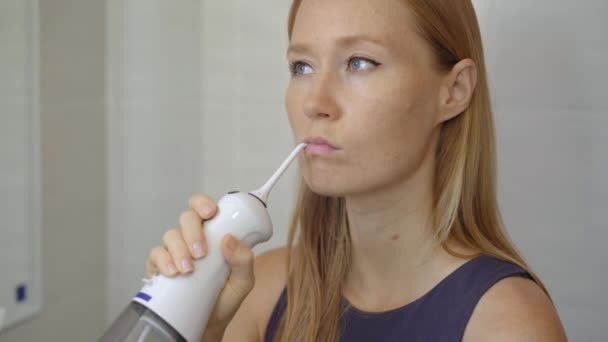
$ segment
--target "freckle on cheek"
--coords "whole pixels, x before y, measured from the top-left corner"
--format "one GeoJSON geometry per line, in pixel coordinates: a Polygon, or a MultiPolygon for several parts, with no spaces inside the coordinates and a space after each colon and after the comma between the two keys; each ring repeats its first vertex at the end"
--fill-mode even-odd
{"type": "Polygon", "coordinates": [[[392,240],[394,241],[399,239],[401,237],[397,234],[395,234],[391,237],[391,241],[392,240]]]}

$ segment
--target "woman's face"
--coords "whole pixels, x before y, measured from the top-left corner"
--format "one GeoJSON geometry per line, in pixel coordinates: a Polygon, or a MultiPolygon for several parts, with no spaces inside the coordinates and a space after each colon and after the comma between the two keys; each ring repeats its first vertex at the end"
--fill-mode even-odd
{"type": "Polygon", "coordinates": [[[296,141],[300,142],[307,138],[322,137],[339,149],[330,153],[317,154],[308,149],[299,159],[302,176],[313,192],[331,196],[345,196],[375,191],[408,179],[418,168],[427,155],[435,152],[430,149],[438,131],[438,94],[441,74],[433,65],[434,58],[427,43],[415,32],[411,15],[402,0],[304,0],[297,14],[288,52],[288,60],[293,70],[286,96],[286,107],[296,141]]]}

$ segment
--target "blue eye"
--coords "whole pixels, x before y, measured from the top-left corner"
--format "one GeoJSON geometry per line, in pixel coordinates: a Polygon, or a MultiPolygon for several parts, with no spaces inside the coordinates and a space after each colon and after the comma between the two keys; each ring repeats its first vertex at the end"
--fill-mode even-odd
{"type": "Polygon", "coordinates": [[[380,65],[381,64],[370,59],[362,57],[352,57],[351,59],[350,57],[348,64],[349,68],[355,71],[359,71],[366,70],[373,67],[380,65]]]}
{"type": "Polygon", "coordinates": [[[291,65],[289,66],[292,76],[302,75],[312,73],[312,68],[311,66],[303,62],[297,61],[289,64],[291,65]]]}
{"type": "MultiPolygon", "coordinates": [[[[364,71],[380,65],[380,63],[370,59],[362,57],[351,57],[348,62],[348,68],[353,71],[364,71]]],[[[304,62],[300,61],[296,61],[289,64],[289,68],[292,76],[297,76],[309,74],[313,73],[314,71],[310,65],[304,62]]]]}

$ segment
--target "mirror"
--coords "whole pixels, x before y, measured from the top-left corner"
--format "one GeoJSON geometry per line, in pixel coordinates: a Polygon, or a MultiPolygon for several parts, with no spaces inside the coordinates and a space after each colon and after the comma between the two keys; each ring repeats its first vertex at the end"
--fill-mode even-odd
{"type": "Polygon", "coordinates": [[[2,0],[0,6],[0,184],[0,330],[27,318],[40,311],[42,298],[41,247],[41,188],[40,119],[38,107],[38,27],[37,2],[33,0],[2,0]]]}

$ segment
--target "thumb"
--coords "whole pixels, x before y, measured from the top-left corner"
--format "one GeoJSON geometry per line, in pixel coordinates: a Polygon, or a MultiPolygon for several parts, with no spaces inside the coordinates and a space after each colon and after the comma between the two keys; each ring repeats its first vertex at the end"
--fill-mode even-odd
{"type": "Polygon", "coordinates": [[[231,269],[230,275],[227,281],[227,285],[237,292],[237,295],[244,297],[250,292],[254,285],[254,279],[253,266],[254,256],[252,250],[241,241],[230,234],[228,234],[223,238],[222,245],[222,252],[231,269]]]}

